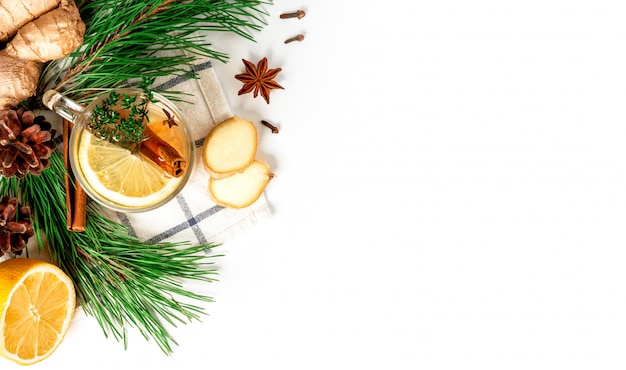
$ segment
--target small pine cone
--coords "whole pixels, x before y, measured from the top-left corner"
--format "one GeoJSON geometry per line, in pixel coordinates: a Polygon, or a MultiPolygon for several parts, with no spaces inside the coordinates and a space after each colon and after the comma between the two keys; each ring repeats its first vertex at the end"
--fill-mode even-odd
{"type": "Polygon", "coordinates": [[[21,255],[23,249],[26,245],[29,239],[34,233],[31,223],[31,210],[29,206],[21,206],[18,202],[17,198],[4,196],[0,201],[0,257],[3,253],[21,255]]]}
{"type": "Polygon", "coordinates": [[[21,179],[28,174],[39,175],[46,168],[50,167],[49,158],[56,147],[54,140],[56,132],[48,121],[42,116],[35,117],[34,113],[22,107],[16,110],[8,110],[0,111],[0,174],[6,177],[16,176],[21,179]]]}

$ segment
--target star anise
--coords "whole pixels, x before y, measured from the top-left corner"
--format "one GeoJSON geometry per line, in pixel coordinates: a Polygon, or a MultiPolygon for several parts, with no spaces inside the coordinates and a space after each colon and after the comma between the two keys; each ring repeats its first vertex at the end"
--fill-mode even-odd
{"type": "Polygon", "coordinates": [[[265,57],[259,61],[256,67],[249,61],[242,59],[247,73],[234,75],[236,79],[244,83],[243,86],[237,94],[240,95],[252,92],[255,99],[259,93],[259,92],[268,104],[270,103],[270,89],[284,89],[282,86],[273,80],[282,69],[278,68],[268,70],[268,62],[266,57],[265,57]]]}
{"type": "Polygon", "coordinates": [[[170,113],[170,112],[165,109],[162,109],[165,114],[167,117],[167,119],[163,121],[163,124],[167,124],[171,129],[174,126],[178,126],[178,122],[177,124],[174,118],[170,113]]]}

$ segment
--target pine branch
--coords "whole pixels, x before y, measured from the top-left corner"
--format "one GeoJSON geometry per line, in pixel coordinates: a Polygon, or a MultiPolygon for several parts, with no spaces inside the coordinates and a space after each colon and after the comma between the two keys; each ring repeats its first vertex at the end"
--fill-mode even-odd
{"type": "MultiPolygon", "coordinates": [[[[206,252],[214,248],[214,244],[191,245],[187,242],[175,243],[147,243],[129,235],[124,226],[102,217],[95,203],[90,203],[85,232],[76,233],[66,230],[64,169],[60,155],[56,151],[50,158],[52,166],[39,176],[27,176],[22,179],[0,177],[0,193],[17,196],[34,210],[32,217],[40,246],[45,240],[50,256],[74,281],[79,302],[87,314],[95,317],[106,335],[126,342],[127,329],[134,326],[147,339],[153,339],[165,353],[170,354],[175,341],[165,328],[166,323],[172,325],[198,319],[204,312],[199,303],[212,301],[209,297],[184,289],[183,280],[210,282],[216,273],[206,252]]],[[[78,103],[88,103],[97,95],[110,88],[137,87],[160,76],[197,78],[191,67],[201,59],[227,60],[228,56],[214,49],[207,35],[213,32],[230,32],[253,41],[252,33],[265,25],[263,8],[269,1],[257,0],[76,0],[87,28],[83,46],[66,58],[48,63],[41,74],[38,95],[51,88],[60,91],[78,103]]],[[[176,91],[160,92],[172,99],[176,91]]]]}
{"type": "MultiPolygon", "coordinates": [[[[66,58],[51,62],[44,68],[39,85],[39,96],[47,89],[54,89],[81,103],[88,103],[104,89],[119,87],[134,87],[143,79],[153,79],[163,76],[176,76],[197,77],[190,67],[199,60],[206,58],[226,62],[229,56],[214,49],[207,35],[213,32],[231,32],[254,42],[253,31],[259,31],[265,23],[262,17],[267,15],[262,6],[271,3],[263,0],[207,0],[203,1],[167,0],[84,0],[76,1],[87,29],[83,46],[66,58]],[[162,53],[165,51],[179,51],[179,53],[162,53]]],[[[171,98],[173,92],[161,92],[171,98]]]]}
{"type": "Polygon", "coordinates": [[[186,280],[211,282],[216,272],[210,259],[218,255],[209,256],[205,254],[217,245],[213,244],[190,245],[186,242],[176,243],[147,243],[129,235],[126,227],[102,217],[96,204],[91,203],[88,213],[86,230],[80,234],[66,230],[64,171],[61,155],[56,151],[50,159],[52,165],[39,176],[27,176],[23,179],[11,178],[0,178],[0,192],[20,197],[22,202],[30,205],[33,211],[34,228],[47,237],[47,249],[52,260],[72,278],[76,288],[78,301],[86,313],[96,318],[106,335],[126,343],[127,329],[134,326],[147,340],[153,339],[166,354],[171,354],[175,341],[163,324],[175,325],[199,319],[204,313],[203,308],[192,302],[212,302],[211,298],[185,289],[182,283],[186,280]]]}

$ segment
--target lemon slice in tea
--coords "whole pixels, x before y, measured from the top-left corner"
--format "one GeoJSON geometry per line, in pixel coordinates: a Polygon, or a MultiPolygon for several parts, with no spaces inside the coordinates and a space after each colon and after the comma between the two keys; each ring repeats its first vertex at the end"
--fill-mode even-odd
{"type": "Polygon", "coordinates": [[[84,176],[93,190],[110,201],[128,207],[144,207],[158,202],[172,194],[179,182],[179,179],[169,177],[154,163],[139,153],[133,153],[129,150],[113,144],[105,140],[100,140],[88,132],[84,132],[80,141],[78,153],[78,160],[84,176]]]}

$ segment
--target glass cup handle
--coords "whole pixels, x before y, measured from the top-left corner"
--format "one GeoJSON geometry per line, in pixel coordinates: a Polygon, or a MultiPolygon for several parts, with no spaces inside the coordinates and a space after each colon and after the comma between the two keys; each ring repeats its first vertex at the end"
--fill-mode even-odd
{"type": "Polygon", "coordinates": [[[62,117],[74,123],[79,115],[84,109],[81,105],[58,92],[54,90],[48,90],[43,94],[42,100],[45,106],[54,111],[62,117]]]}

